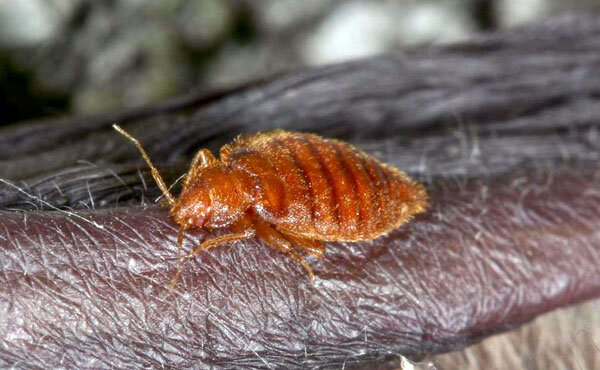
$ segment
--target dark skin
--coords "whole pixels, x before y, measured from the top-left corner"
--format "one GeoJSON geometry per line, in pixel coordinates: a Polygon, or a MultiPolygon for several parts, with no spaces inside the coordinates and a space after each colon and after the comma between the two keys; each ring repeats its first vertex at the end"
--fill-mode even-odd
{"type": "MultiPolygon", "coordinates": [[[[113,115],[86,137],[79,119],[51,127],[46,135],[72,137],[71,144],[37,150],[26,144],[0,163],[2,183],[0,197],[3,208],[23,211],[0,214],[0,360],[4,364],[88,366],[223,366],[287,368],[316,366],[345,367],[382,363],[392,354],[418,357],[461,348],[496,332],[514,328],[544,312],[600,296],[600,206],[599,144],[594,132],[599,116],[586,104],[600,94],[597,53],[593,43],[600,35],[600,22],[585,18],[551,25],[552,32],[542,28],[485,40],[460,62],[496,66],[481,70],[455,68],[455,50],[437,51],[437,67],[412,76],[410,80],[390,80],[390,73],[400,76],[434,52],[370,61],[344,67],[297,72],[296,78],[307,82],[288,87],[289,76],[208,102],[199,98],[191,116],[189,104],[179,112],[188,119],[185,125],[167,115],[123,124],[146,144],[152,158],[163,158],[161,171],[170,183],[184,171],[187,163],[179,164],[178,156],[204,146],[213,149],[230,140],[229,131],[262,130],[263,122],[314,125],[315,131],[346,140],[423,180],[431,199],[428,212],[382,238],[363,243],[326,243],[327,255],[321,259],[308,257],[317,277],[312,284],[301,267],[253,238],[199,254],[186,264],[178,288],[170,296],[167,285],[177,268],[176,238],[178,229],[164,208],[150,203],[161,192],[151,186],[150,173],[112,162],[126,158],[142,166],[138,152],[110,129],[113,115]],[[335,98],[323,114],[311,83],[319,80],[344,81],[335,98]],[[421,93],[411,83],[440,92],[444,99],[414,106],[421,93]],[[48,162],[61,175],[38,177],[36,182],[19,183],[48,162]],[[389,89],[373,95],[360,75],[376,81],[379,75],[389,89]],[[529,73],[553,69],[551,89],[529,73]],[[252,99],[254,91],[280,108],[274,113],[252,99]],[[19,192],[5,182],[14,183],[28,193],[43,194],[46,205],[19,192]],[[69,167],[76,156],[101,165],[69,167]],[[285,101],[282,89],[297,92],[295,104],[285,101]],[[523,54],[505,66],[503,55],[523,54]],[[587,29],[585,37],[574,31],[576,24],[587,29]],[[380,101],[378,116],[366,114],[380,101]],[[142,191],[147,197],[147,207],[140,206],[142,191]],[[68,213],[48,210],[66,205],[68,213]],[[529,53],[528,40],[535,40],[536,48],[529,53]],[[354,110],[341,103],[346,95],[354,110]],[[544,65],[555,56],[557,65],[544,65]]],[[[183,244],[187,251],[213,235],[198,229],[187,234],[183,244]]],[[[3,130],[0,141],[13,142],[28,127],[3,130]]],[[[28,134],[21,143],[44,141],[42,136],[28,134]]]]}
{"type": "MultiPolygon", "coordinates": [[[[287,366],[369,361],[379,358],[383,347],[405,355],[418,356],[464,346],[491,333],[513,327],[549,310],[596,296],[600,293],[597,222],[600,218],[598,194],[585,196],[600,186],[597,170],[555,172],[554,177],[538,170],[530,177],[523,173],[488,181],[438,181],[431,185],[433,200],[431,212],[387,236],[368,243],[328,243],[328,257],[310,261],[318,278],[312,284],[301,267],[254,239],[202,253],[186,265],[177,288],[171,296],[166,288],[176,269],[176,227],[162,207],[129,207],[77,213],[82,219],[55,212],[3,213],[0,227],[7,231],[2,242],[3,277],[2,296],[11,299],[2,306],[7,314],[0,323],[4,338],[3,348],[9,348],[12,356],[37,363],[32,355],[47,361],[59,361],[54,350],[69,356],[72,363],[84,366],[101,347],[107,362],[119,367],[129,361],[158,366],[161,360],[180,366],[232,363],[251,365],[277,364],[283,358],[287,366]],[[45,332],[44,345],[32,349],[17,335],[38,330],[45,332]],[[126,343],[124,347],[105,344],[107,336],[126,343]],[[347,353],[362,353],[359,358],[349,358],[347,353]],[[40,241],[34,249],[30,240],[40,241]]],[[[211,236],[200,230],[189,232],[184,247],[194,246],[211,236]]]]}

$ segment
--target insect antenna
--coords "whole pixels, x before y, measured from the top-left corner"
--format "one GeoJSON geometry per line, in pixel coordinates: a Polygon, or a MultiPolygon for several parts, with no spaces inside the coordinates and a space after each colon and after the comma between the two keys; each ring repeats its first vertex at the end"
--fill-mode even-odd
{"type": "Polygon", "coordinates": [[[159,188],[160,188],[166,198],[171,205],[176,202],[174,198],[170,192],[160,174],[151,161],[148,155],[142,146],[137,139],[136,139],[117,124],[113,124],[112,127],[121,134],[133,142],[140,152],[142,156],[151,170],[152,175],[159,188]]]}
{"type": "Polygon", "coordinates": [[[183,238],[183,237],[185,229],[183,226],[179,229],[178,237],[177,238],[177,271],[175,275],[171,280],[169,284],[169,292],[172,292],[176,283],[178,280],[181,273],[182,267],[182,261],[181,254],[183,238]]]}

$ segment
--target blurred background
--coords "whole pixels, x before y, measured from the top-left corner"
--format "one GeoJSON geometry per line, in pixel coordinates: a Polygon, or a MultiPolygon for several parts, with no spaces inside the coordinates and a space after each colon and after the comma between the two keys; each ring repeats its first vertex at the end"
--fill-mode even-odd
{"type": "Polygon", "coordinates": [[[600,10],[600,0],[387,0],[377,1],[355,0],[168,0],[0,0],[0,125],[45,116],[97,113],[121,107],[137,106],[194,90],[225,87],[302,66],[333,63],[421,45],[459,42],[478,32],[517,26],[570,10],[600,10]]]}

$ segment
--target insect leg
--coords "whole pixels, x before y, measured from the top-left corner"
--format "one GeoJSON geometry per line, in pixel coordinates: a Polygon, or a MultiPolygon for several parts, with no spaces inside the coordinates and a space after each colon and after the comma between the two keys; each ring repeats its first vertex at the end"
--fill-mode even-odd
{"type": "Polygon", "coordinates": [[[318,241],[300,237],[294,236],[280,231],[286,239],[306,253],[317,258],[322,258],[325,252],[325,248],[322,243],[318,241]]]}
{"type": "Polygon", "coordinates": [[[311,279],[314,279],[314,274],[311,267],[304,260],[293,248],[290,242],[282,234],[275,230],[272,226],[261,220],[255,221],[256,234],[269,245],[277,250],[287,254],[292,258],[301,264],[309,275],[311,279]]]}
{"type": "Polygon", "coordinates": [[[171,280],[169,284],[169,290],[171,293],[181,273],[182,269],[181,248],[182,250],[183,237],[185,229],[181,227],[178,234],[177,243],[177,271],[175,275],[171,280]]]}
{"type": "Polygon", "coordinates": [[[255,235],[254,229],[251,222],[247,216],[243,216],[237,221],[232,225],[231,229],[233,233],[220,236],[204,241],[200,246],[196,248],[190,253],[185,258],[191,258],[203,251],[219,245],[234,241],[246,239],[251,238],[255,235]]]}
{"type": "Polygon", "coordinates": [[[183,188],[187,187],[191,179],[194,178],[199,170],[211,164],[218,162],[218,161],[211,152],[207,149],[202,149],[197,152],[191,163],[190,168],[187,174],[183,184],[183,188]]]}

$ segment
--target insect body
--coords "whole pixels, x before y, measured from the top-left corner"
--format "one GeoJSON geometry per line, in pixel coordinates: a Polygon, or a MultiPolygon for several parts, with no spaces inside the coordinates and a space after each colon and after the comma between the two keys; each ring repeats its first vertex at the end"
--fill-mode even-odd
{"type": "Polygon", "coordinates": [[[181,270],[181,248],[184,231],[192,227],[215,229],[228,227],[232,233],[207,240],[186,257],[191,257],[206,249],[225,243],[257,236],[276,249],[285,253],[300,263],[312,278],[314,273],[295,248],[319,258],[323,256],[325,249],[321,241],[362,241],[374,239],[391,231],[426,209],[427,195],[424,187],[396,168],[389,166],[341,141],[323,138],[314,134],[278,130],[239,138],[220,149],[220,159],[216,159],[206,148],[197,153],[185,178],[180,196],[175,200],[139,142],[115,124],[113,127],[135,143],[150,167],[154,178],[171,205],[171,213],[180,228],[178,240],[178,272],[171,282],[172,289],[181,270]]]}

